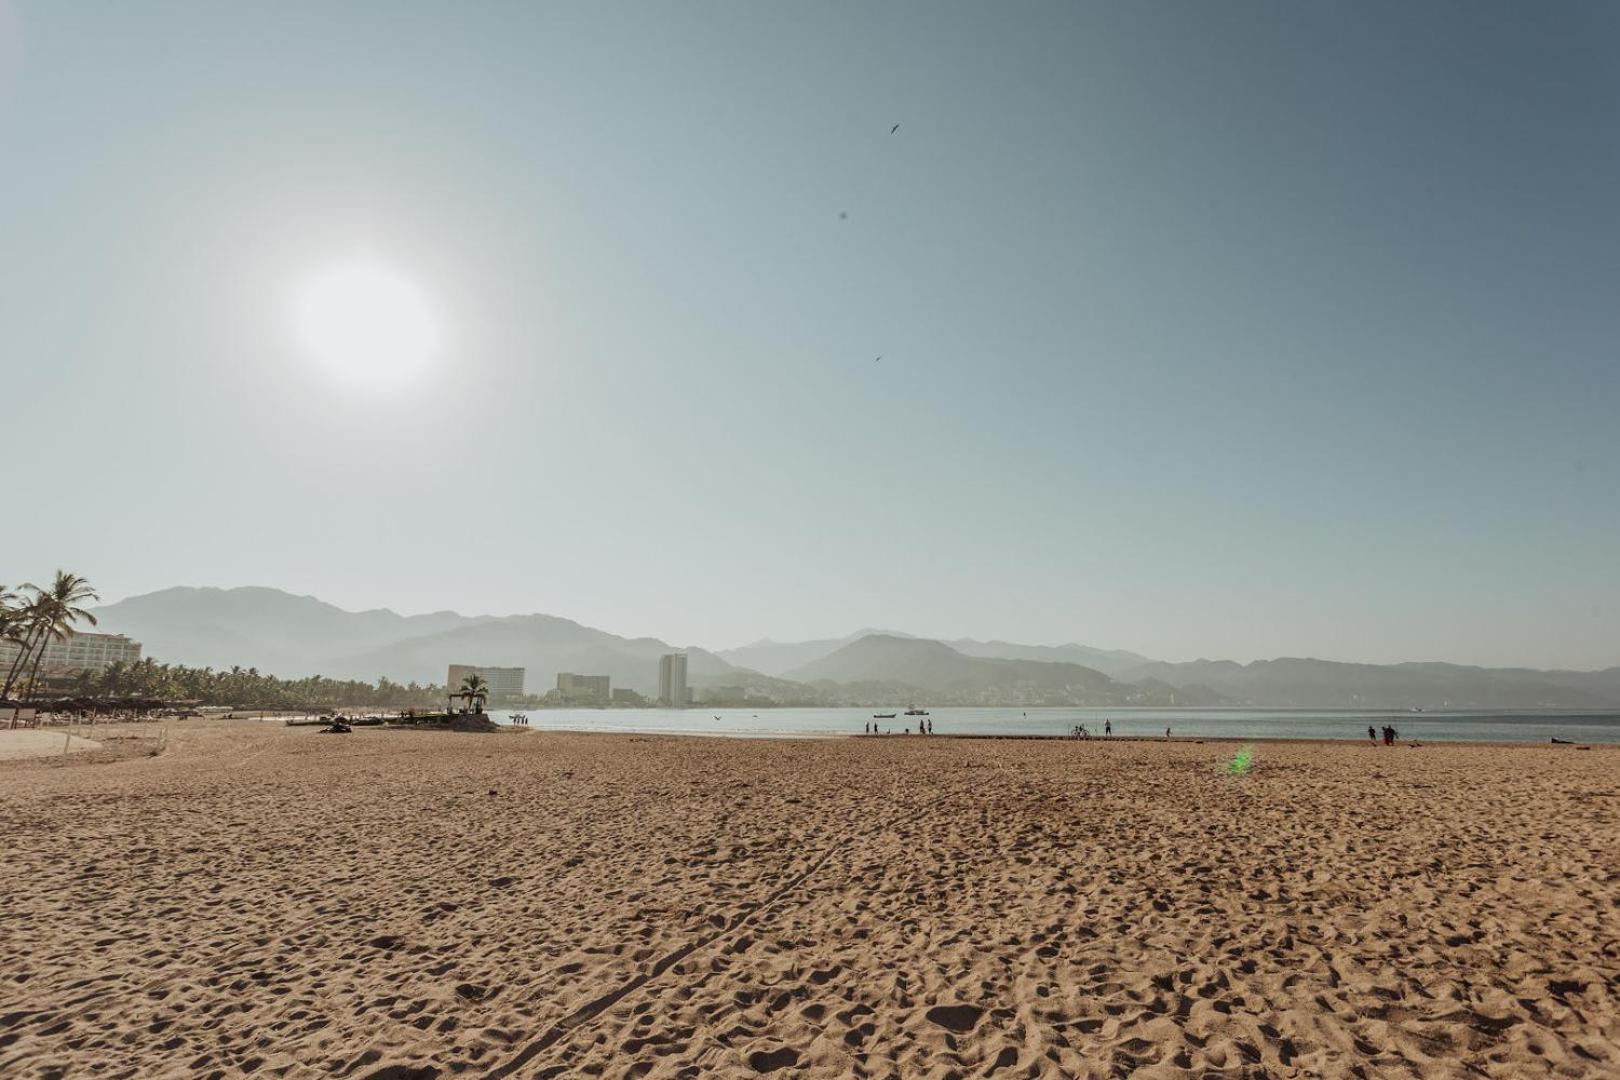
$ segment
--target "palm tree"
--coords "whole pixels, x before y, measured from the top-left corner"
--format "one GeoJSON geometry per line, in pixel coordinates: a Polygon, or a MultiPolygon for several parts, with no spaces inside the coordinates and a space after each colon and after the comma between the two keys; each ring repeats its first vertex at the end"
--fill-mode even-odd
{"type": "Polygon", "coordinates": [[[16,603],[20,599],[14,592],[4,585],[0,583],[0,637],[4,637],[8,634],[17,611],[16,603]]]}
{"type": "MultiPolygon", "coordinates": [[[[27,613],[27,608],[20,593],[0,584],[0,642],[17,645],[20,654],[13,658],[12,667],[16,668],[23,657],[22,652],[27,642],[30,628],[27,613]]],[[[11,681],[8,674],[7,685],[11,681]]]]}
{"type": "MultiPolygon", "coordinates": [[[[100,598],[85,578],[58,570],[49,589],[26,583],[23,587],[34,593],[34,599],[26,608],[30,636],[22,660],[31,651],[33,655],[28,677],[28,695],[31,700],[37,690],[38,672],[50,640],[65,640],[73,631],[73,625],[82,620],[93,626],[98,622],[94,615],[77,605],[100,598]]],[[[22,667],[14,664],[0,697],[9,696],[22,667]]]]}
{"type": "MultiPolygon", "coordinates": [[[[7,672],[3,686],[0,690],[0,699],[9,699],[14,686],[18,684],[19,677],[28,667],[36,641],[42,632],[41,620],[42,610],[37,599],[33,602],[24,602],[18,593],[9,593],[10,598],[3,617],[5,639],[17,646],[17,651],[7,672]]],[[[38,590],[36,586],[26,585],[22,588],[38,590]]]]}
{"type": "Polygon", "coordinates": [[[482,713],[484,703],[488,696],[489,688],[486,680],[480,674],[474,673],[464,677],[458,695],[474,707],[474,711],[482,713]]]}
{"type": "Polygon", "coordinates": [[[18,594],[4,585],[0,585],[0,643],[14,645],[17,649],[4,683],[5,689],[0,695],[0,701],[8,697],[11,684],[27,655],[28,624],[22,599],[18,594]]]}

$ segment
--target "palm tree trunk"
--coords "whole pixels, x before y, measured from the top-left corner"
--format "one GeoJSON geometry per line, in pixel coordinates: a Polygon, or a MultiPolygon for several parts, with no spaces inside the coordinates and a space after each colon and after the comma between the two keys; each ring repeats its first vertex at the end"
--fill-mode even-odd
{"type": "Polygon", "coordinates": [[[34,644],[37,639],[36,635],[41,631],[37,628],[31,628],[29,633],[20,644],[19,655],[14,661],[6,677],[3,690],[0,690],[0,699],[9,699],[18,675],[27,665],[28,660],[32,653],[34,644]]]}
{"type": "Polygon", "coordinates": [[[38,691],[37,675],[49,643],[50,635],[46,634],[40,644],[29,677],[29,686],[26,701],[33,701],[38,691]]]}

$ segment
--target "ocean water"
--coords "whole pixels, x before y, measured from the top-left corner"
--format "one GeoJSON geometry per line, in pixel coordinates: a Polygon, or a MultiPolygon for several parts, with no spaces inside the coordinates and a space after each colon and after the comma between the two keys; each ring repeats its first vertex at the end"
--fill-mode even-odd
{"type": "MultiPolygon", "coordinates": [[[[1620,744],[1620,711],[1596,712],[1546,711],[1466,711],[1417,713],[1363,710],[1128,709],[1085,708],[937,708],[929,710],[936,734],[1067,735],[1076,724],[1101,737],[1105,720],[1112,720],[1115,736],[1163,737],[1167,725],[1176,738],[1327,739],[1366,742],[1368,726],[1393,725],[1402,739],[1424,742],[1470,741],[1548,743],[1552,737],[1580,743],[1620,744]]],[[[538,709],[525,712],[532,729],[601,732],[681,734],[741,737],[820,737],[860,734],[877,710],[866,708],[762,709],[692,709],[538,709]]],[[[897,736],[917,722],[902,715],[876,722],[897,736]]],[[[509,723],[511,712],[493,712],[496,720],[509,723]]]]}

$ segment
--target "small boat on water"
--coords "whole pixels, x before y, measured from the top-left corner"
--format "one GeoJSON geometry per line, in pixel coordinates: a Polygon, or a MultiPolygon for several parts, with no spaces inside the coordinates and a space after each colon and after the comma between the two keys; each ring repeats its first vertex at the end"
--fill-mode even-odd
{"type": "Polygon", "coordinates": [[[879,713],[877,714],[873,714],[873,719],[892,719],[896,717],[897,713],[886,713],[888,714],[879,713]]]}
{"type": "Polygon", "coordinates": [[[912,707],[905,711],[905,716],[927,716],[931,714],[926,710],[912,707]]]}

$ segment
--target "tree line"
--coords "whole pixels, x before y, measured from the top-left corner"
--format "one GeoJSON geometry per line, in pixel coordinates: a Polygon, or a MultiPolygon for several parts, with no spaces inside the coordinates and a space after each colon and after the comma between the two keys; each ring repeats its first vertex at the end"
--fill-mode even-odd
{"type": "Polygon", "coordinates": [[[227,670],[162,663],[147,657],[134,664],[116,662],[99,671],[82,670],[73,676],[66,690],[72,696],[111,698],[133,697],[274,710],[312,709],[326,707],[351,708],[414,708],[443,709],[447,700],[442,685],[399,684],[383,676],[375,684],[358,680],[340,680],[317,675],[298,679],[284,679],[235,666],[227,670]]]}

